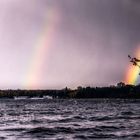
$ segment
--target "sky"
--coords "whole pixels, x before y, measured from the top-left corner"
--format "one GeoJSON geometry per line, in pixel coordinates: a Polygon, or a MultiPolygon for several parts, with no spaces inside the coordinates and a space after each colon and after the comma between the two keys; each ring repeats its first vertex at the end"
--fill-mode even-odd
{"type": "Polygon", "coordinates": [[[22,0],[0,0],[0,76],[0,89],[34,89],[65,88],[63,87],[75,88],[79,86],[105,86],[114,85],[119,82],[125,80],[129,66],[129,62],[127,55],[129,54],[134,56],[136,51],[140,43],[140,0],[62,0],[32,0],[28,1],[22,0]]]}

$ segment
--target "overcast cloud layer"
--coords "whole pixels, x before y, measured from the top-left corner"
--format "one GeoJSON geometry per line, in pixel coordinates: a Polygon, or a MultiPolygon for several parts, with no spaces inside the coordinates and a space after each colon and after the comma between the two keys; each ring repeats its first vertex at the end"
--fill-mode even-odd
{"type": "Polygon", "coordinates": [[[137,46],[140,42],[140,0],[68,0],[70,1],[62,0],[32,0],[28,1],[22,0],[1,0],[0,3],[0,63],[1,67],[0,72],[0,88],[27,88],[22,85],[26,82],[26,75],[28,70],[28,66],[34,49],[35,43],[38,39],[44,24],[47,12],[51,9],[57,13],[56,17],[58,21],[54,27],[54,34],[51,40],[52,42],[49,48],[49,53],[46,52],[47,57],[42,68],[40,68],[42,77],[39,79],[37,88],[61,88],[67,86],[73,88],[80,85],[85,86],[106,86],[114,84],[123,80],[128,66],[128,61],[127,54],[133,54],[137,46]]]}

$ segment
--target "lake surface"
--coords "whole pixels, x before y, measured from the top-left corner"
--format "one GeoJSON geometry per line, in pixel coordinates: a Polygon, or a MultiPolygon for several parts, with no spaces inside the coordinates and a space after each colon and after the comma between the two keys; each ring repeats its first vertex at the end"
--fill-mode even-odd
{"type": "Polygon", "coordinates": [[[45,140],[43,139],[52,140],[56,139],[61,140],[70,140],[74,139],[78,140],[85,139],[100,139],[100,138],[108,140],[111,139],[120,139],[124,140],[131,139],[140,139],[140,100],[117,100],[103,99],[81,100],[62,100],[58,99],[54,100],[33,100],[29,99],[23,100],[4,100],[0,100],[0,140],[8,139],[11,140],[45,140]]]}

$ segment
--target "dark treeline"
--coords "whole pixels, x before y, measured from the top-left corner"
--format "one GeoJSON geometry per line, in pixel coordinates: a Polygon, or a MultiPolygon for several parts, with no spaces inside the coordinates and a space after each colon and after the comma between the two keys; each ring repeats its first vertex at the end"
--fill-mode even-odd
{"type": "Polygon", "coordinates": [[[66,87],[65,89],[59,90],[0,90],[0,98],[11,98],[25,96],[29,98],[36,97],[37,97],[41,98],[46,96],[50,96],[53,98],[62,98],[66,99],[73,98],[109,98],[131,98],[140,99],[140,85],[135,85],[137,86],[131,85],[125,85],[125,84],[121,82],[116,85],[118,86],[102,87],[78,87],[77,89],[73,90],[66,87]]]}

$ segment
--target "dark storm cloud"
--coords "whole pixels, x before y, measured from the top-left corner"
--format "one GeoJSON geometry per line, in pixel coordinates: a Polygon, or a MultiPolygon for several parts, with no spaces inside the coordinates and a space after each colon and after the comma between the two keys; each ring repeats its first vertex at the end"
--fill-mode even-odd
{"type": "MultiPolygon", "coordinates": [[[[59,4],[62,14],[62,22],[60,31],[63,39],[61,40],[67,40],[66,43],[74,42],[72,46],[66,44],[61,46],[63,48],[61,52],[65,53],[72,52],[73,48],[76,52],[77,51],[76,55],[71,56],[68,54],[69,57],[72,58],[73,64],[69,63],[70,66],[75,68],[77,71],[83,70],[79,75],[83,76],[82,80],[89,81],[89,83],[99,83],[101,84],[114,83],[122,80],[124,76],[127,65],[127,54],[131,53],[135,50],[135,46],[139,43],[140,37],[140,26],[139,9],[135,10],[136,5],[140,3],[137,1],[131,1],[125,0],[121,1],[111,0],[86,0],[75,1],[73,0],[69,2],[65,1],[61,1],[59,4]],[[86,68],[85,63],[78,68],[78,61],[84,62],[86,60],[87,64],[89,61],[88,70],[86,68]],[[66,47],[69,46],[70,48],[66,47]]],[[[69,74],[72,78],[71,71],[69,68],[69,74]]],[[[63,60],[66,61],[67,59],[63,60]]],[[[65,62],[62,63],[65,64],[65,62]]]]}
{"type": "Polygon", "coordinates": [[[123,1],[125,2],[124,3],[120,1],[100,0],[101,1],[93,0],[95,1],[86,0],[88,1],[83,0],[71,3],[65,2],[63,2],[62,7],[64,17],[64,21],[63,22],[62,27],[68,34],[72,33],[75,37],[74,33],[76,32],[79,36],[85,35],[89,39],[91,39],[93,34],[95,37],[96,30],[98,30],[98,34],[100,34],[102,39],[105,38],[104,40],[110,42],[111,40],[112,35],[121,36],[128,41],[129,38],[137,40],[139,40],[138,34],[139,25],[140,21],[139,19],[139,15],[138,15],[130,11],[134,8],[129,6],[132,4],[127,5],[128,2],[123,1]],[[84,35],[82,34],[85,33],[84,35]],[[90,34],[89,36],[87,35],[90,34]]]}
{"type": "MultiPolygon", "coordinates": [[[[123,80],[124,76],[128,63],[127,54],[132,54],[140,40],[140,19],[139,1],[131,1],[125,0],[121,1],[111,0],[82,0],[78,1],[69,1],[71,2],[61,1],[59,4],[63,16],[61,25],[60,32],[63,41],[66,40],[67,44],[64,44],[60,47],[64,48],[60,51],[66,53],[66,49],[68,50],[67,54],[73,50],[77,51],[76,55],[73,55],[72,58],[73,63],[70,65],[76,68],[79,63],[73,60],[79,60],[83,62],[83,68],[81,66],[77,71],[81,69],[86,69],[81,72],[81,76],[79,77],[83,77],[82,81],[90,81],[87,83],[94,83],[92,84],[101,83],[99,84],[114,83],[123,80]],[[84,64],[85,59],[87,64],[89,61],[88,71],[86,68],[86,64],[84,64]],[[76,45],[68,46],[71,42],[76,45]],[[69,46],[70,48],[66,47],[69,46]]],[[[68,69],[69,73],[70,73],[71,69],[68,69]]],[[[73,75],[69,74],[71,77],[73,75]]],[[[63,60],[66,61],[67,59],[63,60]]]]}

